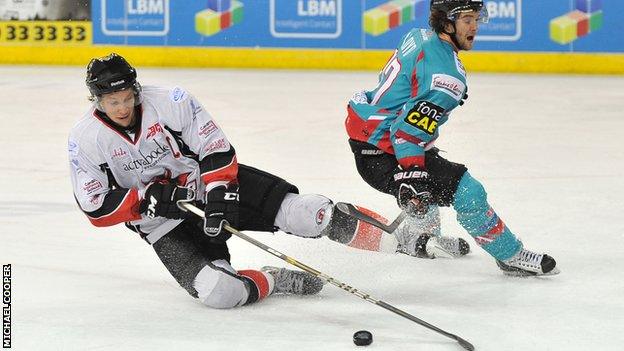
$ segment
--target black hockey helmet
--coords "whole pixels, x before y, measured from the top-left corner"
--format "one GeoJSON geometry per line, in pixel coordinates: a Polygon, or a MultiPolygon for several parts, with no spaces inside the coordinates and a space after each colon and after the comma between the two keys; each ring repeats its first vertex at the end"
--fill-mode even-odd
{"type": "Polygon", "coordinates": [[[135,69],[121,56],[115,53],[111,53],[110,55],[99,58],[95,58],[91,60],[87,67],[87,71],[86,84],[93,97],[98,97],[104,94],[110,93],[126,89],[132,87],[137,95],[140,91],[140,86],[136,80],[137,74],[135,69]]]}
{"type": "Polygon", "coordinates": [[[479,21],[486,24],[488,20],[488,15],[487,10],[484,4],[483,0],[430,0],[430,11],[440,11],[446,13],[448,19],[454,22],[457,18],[456,16],[462,13],[475,11],[480,13],[479,21]]]}

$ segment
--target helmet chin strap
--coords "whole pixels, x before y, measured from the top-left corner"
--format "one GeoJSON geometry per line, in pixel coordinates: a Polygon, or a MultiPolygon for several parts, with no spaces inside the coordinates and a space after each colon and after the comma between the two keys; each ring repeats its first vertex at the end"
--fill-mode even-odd
{"type": "Polygon", "coordinates": [[[457,31],[456,28],[455,23],[456,22],[452,21],[453,31],[452,33],[445,30],[443,32],[448,35],[455,46],[458,50],[462,49],[457,39],[456,35],[457,31]]]}

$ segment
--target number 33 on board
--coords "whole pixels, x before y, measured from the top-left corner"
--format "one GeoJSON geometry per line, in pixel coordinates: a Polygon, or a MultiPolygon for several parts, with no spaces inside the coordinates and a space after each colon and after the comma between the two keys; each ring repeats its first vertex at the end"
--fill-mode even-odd
{"type": "Polygon", "coordinates": [[[91,44],[92,40],[92,26],[91,22],[83,21],[2,21],[0,24],[0,43],[23,43],[34,44],[38,43],[45,44],[91,44]]]}

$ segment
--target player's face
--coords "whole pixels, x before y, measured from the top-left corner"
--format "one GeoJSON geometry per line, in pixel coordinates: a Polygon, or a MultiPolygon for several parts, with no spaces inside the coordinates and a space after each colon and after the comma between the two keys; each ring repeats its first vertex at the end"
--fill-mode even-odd
{"type": "Polygon", "coordinates": [[[130,89],[123,90],[103,95],[100,101],[100,104],[107,116],[115,123],[123,127],[131,126],[134,122],[134,112],[135,100],[134,91],[130,89]]]}
{"type": "Polygon", "coordinates": [[[479,13],[475,11],[472,12],[461,13],[455,22],[456,34],[457,41],[459,45],[458,49],[463,50],[472,50],[474,42],[478,30],[479,18],[479,13]]]}

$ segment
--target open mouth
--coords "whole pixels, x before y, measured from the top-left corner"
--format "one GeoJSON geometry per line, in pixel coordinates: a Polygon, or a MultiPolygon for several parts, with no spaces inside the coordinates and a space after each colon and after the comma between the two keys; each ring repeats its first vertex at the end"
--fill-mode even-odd
{"type": "Polygon", "coordinates": [[[467,40],[471,42],[473,42],[475,37],[473,36],[467,36],[467,40]]]}
{"type": "Polygon", "coordinates": [[[116,118],[118,122],[119,123],[123,123],[121,122],[125,123],[128,119],[129,120],[130,115],[125,115],[123,116],[119,116],[116,118]]]}

